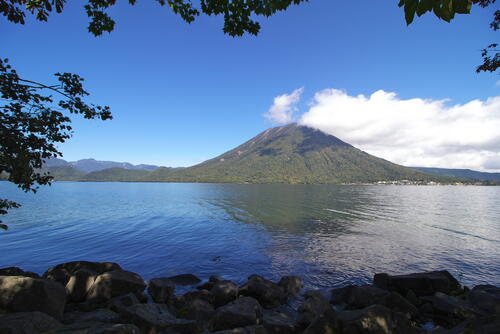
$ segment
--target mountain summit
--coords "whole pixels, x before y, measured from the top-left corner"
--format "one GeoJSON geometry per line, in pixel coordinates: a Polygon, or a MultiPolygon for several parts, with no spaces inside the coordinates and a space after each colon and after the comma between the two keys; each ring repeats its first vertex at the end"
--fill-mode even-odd
{"type": "Polygon", "coordinates": [[[161,168],[149,174],[147,179],[151,181],[196,182],[236,182],[271,183],[275,182],[292,183],[333,183],[356,182],[371,182],[383,180],[426,180],[439,179],[428,174],[395,164],[368,154],[335,137],[314,129],[296,124],[291,124],[268,129],[241,145],[215,158],[191,167],[175,170],[165,170],[161,168]]]}

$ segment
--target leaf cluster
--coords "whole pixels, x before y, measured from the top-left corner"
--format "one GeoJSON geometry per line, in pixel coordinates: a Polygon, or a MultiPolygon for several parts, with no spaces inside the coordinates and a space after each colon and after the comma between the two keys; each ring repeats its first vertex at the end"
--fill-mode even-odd
{"type": "MultiPolygon", "coordinates": [[[[84,99],[89,93],[83,88],[83,79],[77,75],[69,73],[55,73],[56,83],[48,85],[21,78],[9,63],[7,59],[0,59],[0,173],[8,175],[7,179],[23,190],[36,192],[38,185],[49,184],[51,179],[50,175],[40,172],[44,160],[53,157],[61,156],[56,145],[63,142],[72,136],[71,120],[67,114],[81,114],[84,118],[91,119],[98,118],[104,120],[112,118],[109,107],[85,103],[84,99]]],[[[7,209],[17,207],[17,203],[4,200],[0,200],[0,214],[5,214],[7,209]]]]}
{"type": "MultiPolygon", "coordinates": [[[[161,6],[167,6],[187,23],[191,23],[202,13],[208,15],[224,15],[224,33],[234,36],[240,36],[246,33],[257,35],[260,30],[260,24],[253,17],[258,16],[268,17],[279,11],[286,10],[289,6],[309,0],[200,0],[199,6],[195,6],[190,0],[154,0],[161,6]]],[[[53,10],[58,13],[62,12],[67,0],[0,0],[0,13],[10,21],[16,23],[24,24],[27,12],[33,15],[40,21],[46,21],[53,10]]],[[[96,36],[113,31],[115,27],[115,22],[108,12],[109,8],[116,4],[116,0],[89,0],[83,5],[89,20],[88,31],[96,36]]],[[[129,5],[134,5],[137,0],[129,0],[129,5]]]]}
{"type": "Polygon", "coordinates": [[[440,19],[450,22],[455,16],[455,14],[469,14],[473,4],[477,4],[482,7],[488,6],[497,0],[400,0],[398,6],[404,8],[405,18],[408,25],[412,23],[416,14],[419,17],[428,12],[432,12],[440,19]]]}

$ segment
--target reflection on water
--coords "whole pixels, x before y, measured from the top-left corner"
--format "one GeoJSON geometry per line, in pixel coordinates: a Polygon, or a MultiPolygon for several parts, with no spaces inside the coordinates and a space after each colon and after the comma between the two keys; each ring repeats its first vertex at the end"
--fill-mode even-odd
{"type": "Polygon", "coordinates": [[[12,228],[6,233],[0,233],[0,266],[18,265],[27,270],[41,272],[49,266],[61,262],[81,259],[119,262],[125,268],[139,273],[146,278],[190,272],[205,278],[213,273],[241,282],[251,273],[259,273],[274,279],[293,273],[303,277],[308,287],[326,287],[370,281],[375,272],[400,273],[425,270],[449,269],[465,284],[500,283],[500,187],[400,186],[278,185],[200,184],[124,183],[57,183],[34,196],[20,193],[12,185],[2,182],[0,188],[2,195],[19,201],[25,206],[8,214],[5,220],[12,228]]]}

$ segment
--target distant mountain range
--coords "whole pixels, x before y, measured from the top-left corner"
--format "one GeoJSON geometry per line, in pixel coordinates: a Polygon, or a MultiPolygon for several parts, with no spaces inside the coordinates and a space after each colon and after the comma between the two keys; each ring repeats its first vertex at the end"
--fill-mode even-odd
{"type": "Polygon", "coordinates": [[[311,128],[294,124],[268,129],[241,145],[217,157],[191,167],[183,168],[172,168],[149,165],[135,165],[124,162],[98,161],[93,159],[85,159],[70,163],[61,159],[51,159],[46,164],[44,170],[50,173],[56,180],[89,181],[156,182],[227,182],[250,183],[356,183],[403,180],[426,182],[430,181],[448,183],[470,180],[500,181],[500,173],[485,173],[468,170],[414,167],[405,167],[368,154],[333,136],[311,128]]]}
{"type": "Polygon", "coordinates": [[[421,167],[410,167],[427,173],[439,175],[469,179],[473,180],[494,181],[500,181],[500,173],[495,173],[481,172],[468,169],[451,169],[443,168],[421,167]]]}
{"type": "Polygon", "coordinates": [[[70,166],[83,173],[87,173],[99,171],[106,169],[113,168],[120,168],[130,170],[140,170],[153,171],[160,167],[159,166],[142,164],[138,165],[134,165],[130,163],[126,162],[101,161],[89,158],[90,159],[82,159],[77,161],[69,162],[65,160],[57,158],[52,158],[47,160],[46,160],[44,165],[46,168],[70,166]]]}

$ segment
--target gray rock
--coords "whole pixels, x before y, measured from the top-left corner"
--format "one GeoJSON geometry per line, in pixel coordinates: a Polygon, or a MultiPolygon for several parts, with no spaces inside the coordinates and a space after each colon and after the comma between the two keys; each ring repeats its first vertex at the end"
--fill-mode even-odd
{"type": "Polygon", "coordinates": [[[240,289],[240,293],[241,295],[253,297],[259,301],[261,305],[267,308],[271,308],[277,306],[286,302],[287,297],[286,296],[283,288],[277,284],[258,275],[251,275],[248,280],[240,289]]]}
{"type": "Polygon", "coordinates": [[[212,303],[212,296],[209,291],[203,290],[198,291],[191,291],[182,295],[176,296],[170,300],[169,306],[176,311],[177,317],[182,317],[186,316],[187,312],[191,307],[191,304],[196,300],[202,300],[210,304],[212,303]]]}
{"type": "Polygon", "coordinates": [[[0,276],[0,309],[5,309],[14,312],[26,312],[39,311],[48,314],[57,319],[62,318],[66,302],[66,289],[60,284],[50,280],[33,278],[20,276],[0,276]]]}
{"type": "Polygon", "coordinates": [[[95,273],[97,275],[110,271],[116,270],[120,270],[121,268],[118,264],[110,262],[100,262],[78,261],[72,261],[74,262],[63,263],[50,268],[43,274],[44,278],[52,279],[57,281],[64,285],[66,285],[73,274],[82,269],[88,271],[95,273]]]}
{"type": "Polygon", "coordinates": [[[180,275],[172,276],[167,278],[176,284],[179,285],[194,285],[200,283],[201,281],[199,278],[194,275],[190,274],[182,274],[180,275]]]}
{"type": "Polygon", "coordinates": [[[121,310],[133,305],[138,304],[140,303],[138,299],[135,294],[131,293],[117,297],[114,298],[109,301],[107,305],[112,310],[119,313],[120,311],[121,310]]]}
{"type": "Polygon", "coordinates": [[[21,312],[19,313],[15,313],[0,315],[0,333],[5,334],[37,334],[58,329],[63,326],[58,321],[45,313],[37,312],[21,312]]]}
{"type": "Polygon", "coordinates": [[[177,310],[176,314],[178,318],[188,319],[193,320],[207,320],[207,321],[212,319],[215,313],[215,309],[211,304],[206,301],[202,299],[193,299],[187,301],[182,308],[177,310]]]}
{"type": "Polygon", "coordinates": [[[166,305],[162,304],[135,304],[119,311],[123,319],[134,324],[139,327],[140,330],[145,333],[156,333],[166,328],[171,326],[177,322],[177,319],[171,314],[166,305]]]}
{"type": "Polygon", "coordinates": [[[298,311],[300,314],[298,322],[304,328],[310,325],[310,324],[314,319],[322,314],[326,311],[332,309],[330,304],[320,291],[314,290],[309,290],[304,295],[305,301],[299,306],[298,311]]]}
{"type": "Polygon", "coordinates": [[[115,334],[140,334],[140,331],[138,327],[132,324],[117,324],[94,322],[83,322],[79,323],[70,324],[49,333],[52,334],[115,334]]]}
{"type": "Polygon", "coordinates": [[[488,316],[475,319],[465,321],[453,328],[448,330],[444,329],[440,329],[431,333],[436,334],[500,334],[500,317],[496,316],[488,316]]]}
{"type": "Polygon", "coordinates": [[[68,297],[68,301],[73,302],[83,302],[86,298],[88,290],[90,289],[94,282],[96,277],[96,273],[92,271],[85,269],[80,269],[75,272],[70,276],[66,286],[68,297]]]}
{"type": "Polygon", "coordinates": [[[381,305],[373,305],[360,310],[344,311],[339,313],[338,316],[342,323],[343,334],[417,334],[419,331],[415,328],[403,314],[392,311],[386,307],[381,305]]]}
{"type": "Polygon", "coordinates": [[[438,292],[431,296],[427,296],[421,297],[422,300],[431,304],[432,306],[432,312],[426,314],[439,324],[448,327],[455,326],[464,320],[474,318],[479,315],[466,301],[457,297],[451,296],[438,292]]]}
{"type": "Polygon", "coordinates": [[[224,305],[236,299],[238,295],[239,290],[236,284],[228,280],[220,281],[214,283],[211,292],[214,304],[217,307],[224,305]]]}
{"type": "Polygon", "coordinates": [[[337,315],[332,309],[329,309],[323,313],[315,318],[311,324],[307,327],[303,334],[343,334],[341,324],[337,315]]]}
{"type": "Polygon", "coordinates": [[[441,292],[449,294],[461,289],[459,282],[447,271],[431,271],[433,272],[416,273],[404,275],[399,275],[391,276],[387,274],[375,274],[374,279],[374,285],[382,289],[399,292],[402,296],[407,294],[408,290],[412,290],[417,296],[427,296],[432,295],[436,292],[441,292]]]}
{"type": "Polygon", "coordinates": [[[301,290],[303,286],[303,282],[302,281],[299,277],[295,276],[283,276],[277,285],[281,286],[283,288],[285,295],[290,296],[292,296],[296,294],[301,290]]]}
{"type": "Polygon", "coordinates": [[[4,268],[0,269],[0,276],[22,276],[36,278],[41,278],[37,273],[25,271],[18,267],[6,267],[8,268],[4,268]]]}
{"type": "Polygon", "coordinates": [[[109,323],[119,323],[121,319],[119,315],[115,312],[109,309],[101,308],[103,309],[99,309],[89,312],[69,312],[64,314],[64,318],[63,322],[67,324],[71,323],[86,322],[92,321],[96,322],[109,323]]]}
{"type": "Polygon", "coordinates": [[[468,294],[468,299],[473,306],[484,312],[488,314],[495,314],[500,315],[500,288],[495,286],[489,285],[480,285],[473,288],[468,294]]]}
{"type": "Polygon", "coordinates": [[[291,334],[298,333],[298,330],[295,324],[295,320],[293,316],[287,312],[283,312],[274,310],[263,310],[262,324],[265,328],[269,334],[291,334]]]}
{"type": "Polygon", "coordinates": [[[166,303],[169,299],[175,295],[175,283],[171,280],[167,278],[154,278],[149,281],[148,291],[152,298],[155,303],[166,303]]]}
{"type": "Polygon", "coordinates": [[[230,303],[216,309],[215,320],[215,330],[225,330],[248,326],[257,325],[262,314],[262,308],[258,301],[251,297],[242,297],[230,303]]]}
{"type": "Polygon", "coordinates": [[[346,305],[347,309],[361,309],[376,304],[384,305],[392,310],[406,314],[408,318],[412,318],[418,315],[418,309],[411,303],[403,297],[398,292],[392,292],[369,285],[363,286],[349,286],[345,288],[336,289],[332,290],[332,301],[337,305],[346,305]]]}
{"type": "Polygon", "coordinates": [[[90,302],[97,303],[107,301],[115,297],[131,293],[141,292],[146,288],[146,284],[138,274],[129,271],[121,270],[116,270],[103,273],[96,278],[93,284],[88,291],[86,299],[90,302]]]}

